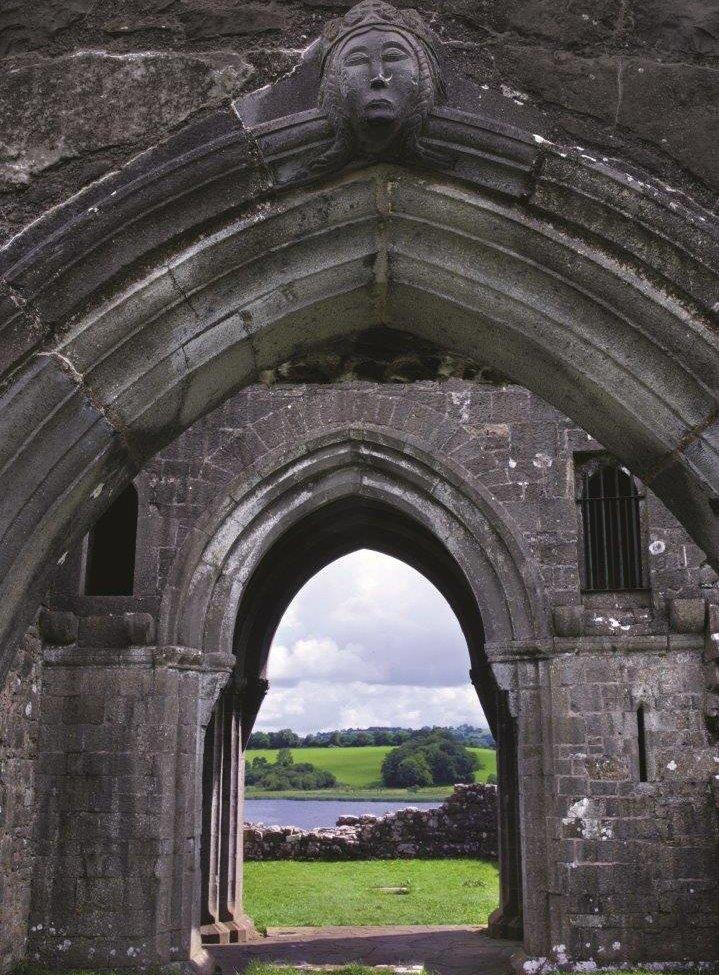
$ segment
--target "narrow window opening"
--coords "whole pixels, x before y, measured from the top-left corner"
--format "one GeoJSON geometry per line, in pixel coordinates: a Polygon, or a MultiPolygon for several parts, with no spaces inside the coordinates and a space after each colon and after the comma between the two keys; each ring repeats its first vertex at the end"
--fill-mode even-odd
{"type": "Polygon", "coordinates": [[[639,772],[639,782],[648,782],[647,767],[647,756],[644,706],[639,706],[637,713],[638,758],[639,772]]]}
{"type": "Polygon", "coordinates": [[[98,520],[88,535],[85,594],[98,596],[133,594],[138,510],[138,498],[136,488],[131,483],[115,500],[107,510],[98,520]]]}
{"type": "Polygon", "coordinates": [[[624,591],[643,589],[643,577],[640,502],[643,496],[639,494],[634,478],[629,472],[615,464],[604,464],[596,470],[583,473],[579,502],[581,510],[584,545],[585,591],[624,591]]]}

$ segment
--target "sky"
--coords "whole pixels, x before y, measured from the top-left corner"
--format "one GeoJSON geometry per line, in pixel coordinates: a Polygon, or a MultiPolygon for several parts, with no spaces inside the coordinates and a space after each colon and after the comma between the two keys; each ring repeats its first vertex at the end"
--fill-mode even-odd
{"type": "Polygon", "coordinates": [[[416,728],[426,725],[454,725],[467,723],[486,728],[486,721],[468,677],[469,657],[466,642],[457,621],[446,600],[425,577],[401,561],[370,550],[360,550],[332,562],[307,582],[290,604],[278,628],[270,652],[268,674],[270,688],[259,715],[255,730],[275,730],[288,727],[299,733],[340,728],[391,725],[416,728]]]}

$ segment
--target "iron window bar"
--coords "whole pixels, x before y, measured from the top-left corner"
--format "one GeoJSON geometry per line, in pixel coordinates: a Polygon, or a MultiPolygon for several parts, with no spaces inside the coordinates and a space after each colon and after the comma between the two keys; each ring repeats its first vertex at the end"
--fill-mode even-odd
{"type": "Polygon", "coordinates": [[[617,465],[605,464],[596,471],[583,473],[581,492],[578,502],[581,510],[584,542],[585,592],[641,590],[645,588],[642,553],[640,501],[645,497],[637,491],[633,476],[617,465]]]}

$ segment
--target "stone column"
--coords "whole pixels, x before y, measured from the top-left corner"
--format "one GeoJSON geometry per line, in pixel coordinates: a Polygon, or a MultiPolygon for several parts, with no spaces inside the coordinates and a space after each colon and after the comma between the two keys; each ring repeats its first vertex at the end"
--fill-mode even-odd
{"type": "Polygon", "coordinates": [[[528,644],[486,644],[486,650],[497,689],[497,705],[495,711],[495,735],[498,745],[499,825],[500,853],[500,906],[489,919],[489,932],[493,937],[521,940],[528,956],[547,955],[551,941],[551,909],[552,901],[550,837],[550,821],[553,794],[551,705],[547,661],[543,658],[548,648],[533,641],[528,644]]]}
{"type": "Polygon", "coordinates": [[[521,828],[524,949],[531,957],[546,955],[551,945],[551,922],[553,898],[550,840],[552,833],[553,789],[552,766],[552,723],[550,719],[550,694],[548,666],[546,660],[518,660],[516,667],[517,686],[513,702],[513,711],[516,716],[519,813],[521,828]]]}
{"type": "Polygon", "coordinates": [[[489,918],[488,933],[494,938],[522,940],[523,932],[522,862],[519,810],[519,783],[518,778],[516,720],[511,714],[505,692],[498,692],[497,713],[497,764],[500,886],[500,904],[489,918]]]}
{"type": "Polygon", "coordinates": [[[235,659],[177,647],[73,647],[46,647],[38,783],[38,855],[31,911],[28,957],[50,967],[110,968],[181,965],[200,952],[200,843],[203,741],[213,708],[235,659]]]}
{"type": "Polygon", "coordinates": [[[256,935],[254,927],[243,911],[244,764],[241,729],[243,713],[243,694],[234,681],[222,691],[205,738],[203,771],[202,870],[202,938],[205,943],[233,943],[245,941],[256,935]]]}

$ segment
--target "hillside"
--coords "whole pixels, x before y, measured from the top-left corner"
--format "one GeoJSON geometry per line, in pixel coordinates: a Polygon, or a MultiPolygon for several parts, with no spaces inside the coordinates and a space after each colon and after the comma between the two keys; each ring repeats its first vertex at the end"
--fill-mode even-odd
{"type": "MultiPolygon", "coordinates": [[[[451,787],[430,787],[419,790],[389,789],[382,786],[380,776],[381,762],[393,746],[355,746],[351,747],[327,747],[292,749],[294,760],[308,762],[320,769],[326,769],[336,776],[340,787],[311,793],[291,793],[291,797],[320,798],[342,797],[389,799],[396,798],[433,799],[450,795],[451,787]]],[[[471,748],[484,766],[475,773],[475,781],[485,782],[490,774],[496,774],[496,750],[485,748],[471,748]]],[[[248,749],[245,756],[248,763],[255,757],[261,755],[274,763],[278,750],[270,749],[248,749]]],[[[290,793],[269,793],[249,786],[245,792],[248,797],[270,796],[275,798],[290,797],[290,793]]]]}

